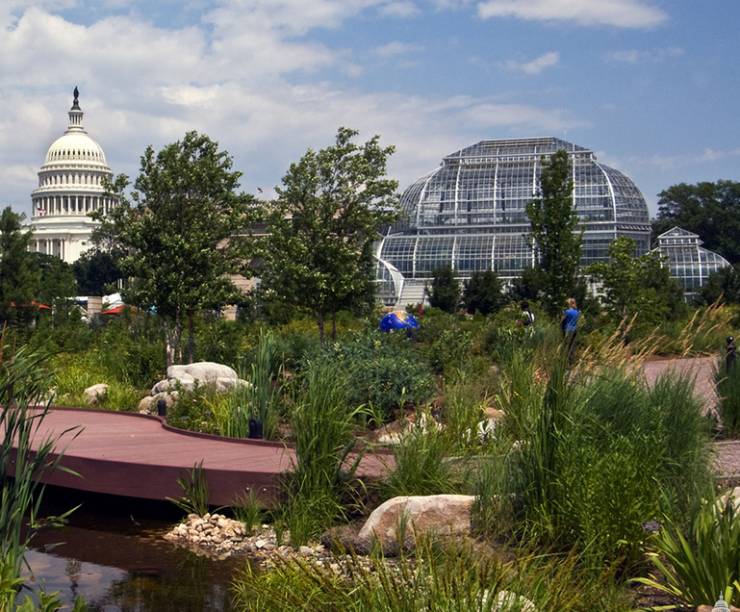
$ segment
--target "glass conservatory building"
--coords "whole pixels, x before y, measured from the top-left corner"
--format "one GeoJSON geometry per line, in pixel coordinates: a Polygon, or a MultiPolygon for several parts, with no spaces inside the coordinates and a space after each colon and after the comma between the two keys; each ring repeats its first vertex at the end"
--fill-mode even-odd
{"type": "Polygon", "coordinates": [[[705,248],[701,247],[702,242],[698,235],[678,227],[674,228],[658,236],[656,251],[660,253],[669,267],[671,276],[676,279],[683,286],[686,297],[690,297],[696,294],[705,283],[710,274],[730,265],[730,263],[720,255],[705,248]]]}
{"type": "Polygon", "coordinates": [[[559,150],[566,150],[570,157],[574,187],[573,202],[583,233],[581,266],[607,259],[609,245],[617,236],[629,236],[636,241],[639,255],[649,250],[650,228],[647,204],[633,181],[620,172],[597,161],[593,151],[556,138],[536,139],[496,140],[483,141],[446,156],[439,167],[416,181],[406,189],[401,198],[402,221],[392,227],[377,246],[377,277],[380,295],[384,303],[401,305],[423,301],[425,285],[437,268],[451,265],[459,279],[469,278],[476,271],[494,270],[502,279],[511,279],[536,263],[531,241],[526,206],[539,192],[540,175],[543,161],[559,150]]]}

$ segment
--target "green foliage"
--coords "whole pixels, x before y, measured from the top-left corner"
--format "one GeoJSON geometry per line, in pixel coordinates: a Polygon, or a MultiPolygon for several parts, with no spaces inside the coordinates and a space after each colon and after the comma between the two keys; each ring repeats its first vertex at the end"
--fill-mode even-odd
{"type": "Polygon", "coordinates": [[[728,369],[725,365],[723,358],[718,365],[715,376],[716,387],[719,400],[717,408],[721,419],[723,434],[729,437],[737,438],[740,434],[740,365],[736,364],[728,369]]]}
{"type": "MultiPolygon", "coordinates": [[[[636,375],[609,368],[569,373],[558,358],[543,372],[526,353],[516,353],[505,370],[498,403],[507,416],[503,429],[508,438],[519,442],[509,458],[505,476],[492,482],[502,482],[503,490],[484,486],[485,494],[511,500],[515,519],[514,531],[544,543],[566,548],[577,547],[592,565],[614,564],[631,566],[640,561],[645,535],[642,525],[665,511],[680,515],[688,510],[709,478],[709,423],[702,417],[700,405],[690,392],[693,382],[665,376],[650,390],[636,375]],[[655,492],[664,491],[665,504],[655,492]]],[[[495,507],[498,501],[491,497],[481,503],[495,507]]]]}
{"type": "Polygon", "coordinates": [[[347,563],[347,576],[339,575],[327,566],[311,563],[301,558],[277,560],[274,570],[261,572],[248,563],[234,584],[235,604],[238,610],[274,611],[315,609],[330,612],[416,612],[420,610],[434,610],[494,612],[518,612],[525,610],[523,597],[531,601],[537,610],[622,612],[628,608],[627,602],[610,584],[609,574],[587,575],[579,569],[576,556],[534,556],[522,550],[515,561],[503,561],[501,556],[464,544],[454,544],[441,549],[428,543],[417,549],[415,557],[401,557],[395,564],[377,556],[366,559],[352,557],[347,563]]]}
{"type": "MultiPolygon", "coordinates": [[[[104,217],[100,216],[101,225],[94,237],[98,244],[109,242],[122,254],[118,262],[123,276],[132,280],[124,293],[125,301],[147,311],[152,308],[168,323],[168,366],[175,361],[181,362],[181,340],[185,321],[191,322],[195,313],[236,299],[238,293],[229,276],[240,268],[244,254],[239,232],[246,227],[252,198],[238,192],[240,173],[232,170],[232,160],[226,152],[219,151],[217,143],[195,132],[188,132],[182,140],[166,146],[156,156],[152,146],[148,147],[141,159],[140,173],[129,196],[126,191],[130,180],[121,174],[109,188],[120,198],[120,203],[104,217]]],[[[187,356],[192,360],[193,336],[191,332],[187,356]]]]}
{"type": "Polygon", "coordinates": [[[469,280],[465,282],[462,300],[467,312],[471,314],[478,313],[484,315],[488,315],[497,311],[506,303],[506,299],[503,293],[503,287],[501,282],[497,275],[491,270],[487,270],[482,272],[478,271],[474,273],[469,280]]]}
{"type": "Polygon", "coordinates": [[[35,312],[30,306],[39,285],[39,271],[33,267],[28,248],[31,238],[31,232],[22,229],[23,215],[15,213],[8,205],[0,214],[0,323],[8,321],[26,324],[31,320],[35,312]]]}
{"type": "Polygon", "coordinates": [[[349,409],[347,399],[348,391],[345,380],[336,376],[335,368],[331,364],[318,362],[309,364],[304,374],[304,384],[290,413],[290,423],[293,431],[296,457],[292,472],[288,474],[286,486],[287,499],[279,520],[290,529],[292,546],[299,546],[316,537],[328,526],[346,516],[346,508],[342,498],[349,493],[349,485],[361,455],[345,466],[355,445],[354,424],[362,409],[349,409]]]}
{"type": "Polygon", "coordinates": [[[71,266],[63,261],[58,257],[34,252],[30,252],[28,256],[32,266],[38,273],[39,284],[35,289],[34,298],[41,303],[48,305],[54,305],[56,309],[69,307],[68,298],[76,296],[76,283],[71,266]]]}
{"type": "Polygon", "coordinates": [[[711,274],[706,281],[700,292],[700,301],[706,304],[713,304],[719,301],[723,301],[729,304],[740,304],[740,263],[733,266],[722,268],[711,274]]]}
{"type": "Polygon", "coordinates": [[[740,196],[740,182],[725,180],[714,182],[703,182],[692,184],[681,183],[667,188],[659,194],[657,219],[653,223],[653,235],[657,236],[677,226],[698,234],[702,239],[706,248],[716,251],[733,263],[740,262],[740,196]]]}
{"type": "Polygon", "coordinates": [[[523,301],[538,301],[542,299],[546,291],[546,276],[543,270],[537,267],[527,267],[522,270],[520,277],[514,278],[509,287],[508,292],[510,300],[518,302],[523,301]]]}
{"type": "Polygon", "coordinates": [[[430,495],[456,492],[452,471],[445,459],[448,452],[447,440],[441,432],[437,431],[432,417],[423,418],[425,413],[417,413],[417,424],[408,432],[402,435],[400,443],[394,447],[394,469],[382,485],[384,498],[413,495],[430,495]]]}
{"type": "Polygon", "coordinates": [[[309,149],[297,163],[293,163],[277,189],[278,199],[265,209],[269,232],[262,249],[259,274],[262,280],[263,290],[276,296],[285,303],[309,310],[315,318],[322,342],[327,318],[335,322],[336,313],[342,309],[366,311],[372,303],[374,270],[372,246],[382,226],[394,217],[396,182],[385,177],[387,161],[395,148],[380,146],[378,135],[360,146],[352,142],[358,131],[340,127],[333,145],[317,152],[309,149]]]}
{"type": "Polygon", "coordinates": [[[740,519],[736,500],[729,494],[723,499],[705,501],[693,519],[687,534],[683,529],[683,525],[669,516],[665,517],[663,526],[654,541],[654,551],[650,553],[650,558],[659,575],[648,578],[640,578],[635,581],[676,597],[685,604],[694,606],[713,603],[721,593],[729,605],[740,605],[740,519]]]}
{"type": "Polygon", "coordinates": [[[567,298],[572,295],[576,285],[576,277],[580,258],[581,236],[577,231],[578,219],[573,208],[573,187],[569,158],[566,151],[560,150],[543,163],[540,182],[541,195],[527,205],[527,214],[531,223],[531,231],[541,267],[544,292],[543,303],[547,311],[554,316],[560,311],[567,298]]]}
{"type": "Polygon", "coordinates": [[[281,390],[279,382],[281,376],[282,366],[275,367],[275,344],[272,333],[264,330],[260,330],[256,350],[255,358],[251,366],[250,386],[245,390],[249,401],[249,409],[250,417],[263,425],[264,436],[269,439],[273,437],[276,424],[277,409],[281,390]]]}
{"type": "Polygon", "coordinates": [[[96,249],[87,251],[76,260],[72,266],[76,281],[78,295],[101,296],[111,292],[117,282],[124,278],[116,261],[119,254],[101,250],[96,249]]]}
{"type": "Polygon", "coordinates": [[[241,494],[235,501],[231,508],[234,515],[235,519],[243,523],[248,534],[252,535],[262,522],[262,508],[253,490],[241,494]]]}
{"type": "Polygon", "coordinates": [[[374,331],[369,334],[356,334],[326,349],[318,358],[326,367],[333,368],[336,376],[344,376],[347,384],[347,398],[351,407],[370,406],[390,417],[393,411],[408,404],[421,405],[432,397],[435,390],[434,378],[427,364],[413,352],[409,342],[405,337],[389,334],[382,334],[374,331]]]}
{"type": "Polygon", "coordinates": [[[199,516],[203,516],[207,513],[209,508],[208,501],[208,486],[205,471],[203,468],[203,461],[196,463],[184,477],[178,478],[177,482],[183,492],[182,496],[176,499],[172,498],[167,498],[186,514],[195,514],[199,516]]]}
{"type": "Polygon", "coordinates": [[[34,433],[47,414],[47,407],[38,409],[49,386],[49,376],[44,367],[44,357],[23,348],[10,355],[3,336],[0,340],[0,610],[13,609],[16,592],[21,583],[20,575],[25,553],[34,533],[45,487],[39,481],[39,476],[60,468],[63,452],[55,448],[59,437],[72,431],[62,432],[31,444],[34,433]]]}
{"type": "Polygon", "coordinates": [[[434,270],[431,281],[427,289],[429,302],[430,306],[441,310],[448,313],[452,313],[456,312],[459,306],[461,297],[460,286],[460,282],[454,277],[454,272],[450,266],[447,266],[434,270]]]}
{"type": "Polygon", "coordinates": [[[592,264],[587,271],[602,284],[604,294],[602,300],[607,311],[614,322],[635,320],[633,325],[639,328],[654,327],[666,320],[675,320],[685,316],[687,309],[683,299],[682,289],[675,280],[671,278],[669,269],[661,264],[660,255],[653,252],[635,258],[636,244],[631,238],[619,237],[609,245],[609,261],[592,264]]]}

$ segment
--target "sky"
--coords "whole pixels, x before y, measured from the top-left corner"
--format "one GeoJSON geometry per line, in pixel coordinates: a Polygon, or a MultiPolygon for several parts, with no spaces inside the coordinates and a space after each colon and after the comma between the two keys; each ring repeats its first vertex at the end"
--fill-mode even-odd
{"type": "Polygon", "coordinates": [[[74,85],[78,85],[87,131],[103,148],[113,172],[136,176],[145,146],[159,148],[181,138],[189,129],[205,132],[232,155],[245,191],[271,194],[289,166],[308,149],[329,146],[339,126],[358,128],[362,140],[379,133],[382,143],[396,146],[388,171],[404,187],[436,167],[445,155],[484,139],[555,136],[594,150],[598,159],[628,174],[643,192],[654,214],[658,192],[675,183],[723,179],[740,180],[740,36],[740,2],[735,0],[0,0],[0,203],[30,215],[30,195],[49,144],[65,131],[74,85]]]}

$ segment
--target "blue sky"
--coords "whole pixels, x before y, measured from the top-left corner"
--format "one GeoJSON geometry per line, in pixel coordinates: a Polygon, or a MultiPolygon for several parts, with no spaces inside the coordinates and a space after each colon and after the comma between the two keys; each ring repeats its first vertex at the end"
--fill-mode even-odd
{"type": "Polygon", "coordinates": [[[358,128],[364,138],[379,133],[384,142],[398,146],[389,171],[404,186],[436,166],[444,155],[482,139],[554,135],[596,150],[599,159],[631,175],[653,208],[659,191],[675,182],[740,178],[740,123],[737,109],[740,96],[740,3],[735,0],[359,0],[132,1],[128,0],[1,0],[0,11],[0,201],[29,214],[31,191],[48,144],[64,131],[73,87],[79,85],[87,130],[103,146],[113,171],[135,175],[145,145],[163,146],[193,128],[208,133],[233,155],[247,191],[261,187],[267,194],[306,148],[329,145],[338,125],[358,128]]]}

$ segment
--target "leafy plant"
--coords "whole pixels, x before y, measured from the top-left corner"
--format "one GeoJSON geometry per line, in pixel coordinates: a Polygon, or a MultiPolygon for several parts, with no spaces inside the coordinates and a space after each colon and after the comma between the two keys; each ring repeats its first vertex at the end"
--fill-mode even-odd
{"type": "Polygon", "coordinates": [[[663,526],[654,541],[655,549],[649,557],[661,576],[635,579],[640,583],[676,597],[686,604],[694,606],[713,602],[720,592],[729,604],[740,604],[740,515],[738,511],[738,502],[731,494],[717,500],[705,501],[693,520],[687,534],[683,532],[682,525],[669,516],[665,517],[663,526]]]}
{"type": "Polygon", "coordinates": [[[185,477],[178,478],[177,482],[184,494],[179,498],[166,498],[187,514],[194,514],[201,516],[207,513],[209,508],[208,501],[208,485],[202,459],[189,471],[185,477]]]}

